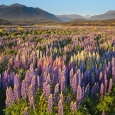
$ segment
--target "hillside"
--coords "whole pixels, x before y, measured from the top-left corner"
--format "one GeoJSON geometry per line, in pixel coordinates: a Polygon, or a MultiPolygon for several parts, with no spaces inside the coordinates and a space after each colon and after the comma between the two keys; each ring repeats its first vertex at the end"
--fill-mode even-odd
{"type": "Polygon", "coordinates": [[[95,15],[89,18],[91,20],[104,20],[111,19],[115,19],[115,10],[111,10],[103,14],[97,15],[95,15]]]}
{"type": "Polygon", "coordinates": [[[0,25],[9,25],[10,23],[8,21],[1,19],[0,20],[0,25]]]}
{"type": "Polygon", "coordinates": [[[3,5],[1,5],[0,8],[0,18],[3,19],[10,21],[16,22],[20,21],[18,22],[22,21],[21,22],[25,21],[34,22],[38,23],[38,22],[42,21],[46,22],[44,21],[48,22],[46,21],[60,21],[60,19],[59,19],[54,15],[43,10],[38,8],[28,7],[24,5],[18,4],[14,4],[9,6],[3,5]]]}

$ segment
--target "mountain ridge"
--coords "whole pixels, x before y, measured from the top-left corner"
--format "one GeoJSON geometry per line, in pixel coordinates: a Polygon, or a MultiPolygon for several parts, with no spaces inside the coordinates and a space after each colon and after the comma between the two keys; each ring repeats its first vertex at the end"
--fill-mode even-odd
{"type": "Polygon", "coordinates": [[[115,10],[111,10],[102,14],[90,16],[91,15],[86,15],[84,16],[76,14],[70,14],[60,15],[56,15],[57,17],[65,22],[72,21],[72,20],[76,20],[77,19],[78,20],[79,19],[83,20],[81,19],[92,20],[102,20],[115,19],[115,10]],[[76,16],[75,17],[75,15],[76,15],[76,16]],[[77,16],[78,16],[78,17],[77,18],[77,16]],[[66,19],[66,20],[65,21],[65,19],[66,19]]]}
{"type": "Polygon", "coordinates": [[[9,20],[7,21],[16,20],[21,20],[21,21],[25,20],[23,21],[27,20],[31,21],[38,20],[39,23],[39,20],[54,21],[60,22],[61,20],[56,17],[55,15],[43,10],[39,8],[28,7],[24,5],[19,4],[15,3],[17,4],[13,4],[9,6],[4,5],[0,5],[0,19],[9,20]]]}
{"type": "Polygon", "coordinates": [[[76,19],[84,19],[84,17],[80,15],[76,14],[69,14],[71,15],[66,14],[64,15],[56,15],[56,17],[57,17],[61,20],[65,22],[66,22],[76,19]]]}

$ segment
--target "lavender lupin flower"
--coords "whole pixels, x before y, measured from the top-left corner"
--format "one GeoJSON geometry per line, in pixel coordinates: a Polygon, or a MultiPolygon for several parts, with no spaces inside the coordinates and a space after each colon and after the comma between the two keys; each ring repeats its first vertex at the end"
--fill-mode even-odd
{"type": "Polygon", "coordinates": [[[50,94],[50,96],[48,98],[48,111],[51,112],[52,112],[53,104],[52,98],[52,94],[50,94]]]}
{"type": "Polygon", "coordinates": [[[58,115],[63,115],[63,103],[61,99],[60,99],[58,103],[58,115]]]}
{"type": "Polygon", "coordinates": [[[73,77],[72,82],[72,90],[75,94],[77,90],[77,82],[76,73],[73,77]]]}
{"type": "Polygon", "coordinates": [[[105,112],[103,110],[102,115],[105,115],[105,112]]]}
{"type": "Polygon", "coordinates": [[[82,95],[82,91],[81,86],[78,86],[77,91],[77,97],[76,98],[78,106],[78,108],[81,102],[82,95]]]}
{"type": "Polygon", "coordinates": [[[28,108],[26,106],[24,110],[24,115],[29,115],[28,112],[28,108]]]}
{"type": "Polygon", "coordinates": [[[73,113],[75,113],[77,108],[76,104],[77,103],[72,101],[70,104],[70,108],[73,113]]]}
{"type": "Polygon", "coordinates": [[[25,80],[22,81],[21,90],[21,95],[23,99],[26,99],[27,97],[27,93],[25,80]]]}
{"type": "Polygon", "coordinates": [[[57,103],[59,98],[59,84],[58,82],[55,86],[54,93],[54,102],[57,103]]]}
{"type": "Polygon", "coordinates": [[[103,83],[101,83],[100,92],[101,96],[100,99],[103,100],[104,92],[104,87],[103,83]]]}
{"type": "Polygon", "coordinates": [[[48,96],[49,97],[51,92],[50,89],[50,84],[48,84],[46,88],[46,97],[48,100],[48,96]]]}
{"type": "Polygon", "coordinates": [[[112,87],[112,77],[109,81],[109,86],[108,91],[110,94],[112,87]]]}

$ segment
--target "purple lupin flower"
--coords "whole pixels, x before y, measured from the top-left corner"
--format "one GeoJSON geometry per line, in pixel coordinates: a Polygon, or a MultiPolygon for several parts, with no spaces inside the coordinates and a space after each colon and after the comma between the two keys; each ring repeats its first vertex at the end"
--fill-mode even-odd
{"type": "Polygon", "coordinates": [[[95,88],[96,93],[99,93],[99,83],[97,81],[95,88]]]}
{"type": "Polygon", "coordinates": [[[24,115],[29,115],[28,112],[28,108],[26,106],[24,109],[24,115]]]}
{"type": "Polygon", "coordinates": [[[77,82],[76,73],[73,77],[72,82],[72,90],[75,94],[77,90],[77,82]]]}
{"type": "Polygon", "coordinates": [[[27,98],[27,94],[26,85],[25,78],[22,82],[21,89],[21,95],[23,99],[26,99],[27,98]]]}
{"type": "Polygon", "coordinates": [[[102,115],[105,115],[105,112],[103,110],[102,115]]]}
{"type": "Polygon", "coordinates": [[[50,73],[48,73],[48,76],[46,78],[46,82],[49,84],[51,84],[50,73]]]}
{"type": "Polygon", "coordinates": [[[28,89],[28,94],[29,102],[31,99],[31,97],[34,97],[33,85],[30,85],[28,89]]]}
{"type": "Polygon", "coordinates": [[[63,115],[63,101],[60,99],[58,103],[58,115],[63,115]]]}
{"type": "Polygon", "coordinates": [[[54,102],[57,103],[59,99],[59,84],[58,82],[55,86],[54,93],[54,102]]]}
{"type": "Polygon", "coordinates": [[[77,108],[76,104],[77,103],[72,101],[70,104],[70,108],[73,113],[75,113],[77,108]]]}
{"type": "Polygon", "coordinates": [[[110,94],[112,87],[112,77],[109,81],[109,86],[108,91],[110,94]]]}
{"type": "Polygon", "coordinates": [[[61,99],[63,103],[64,100],[63,93],[61,91],[60,97],[60,101],[61,99]]]}
{"type": "Polygon", "coordinates": [[[37,79],[37,86],[39,89],[40,85],[40,76],[38,74],[37,79]]]}
{"type": "Polygon", "coordinates": [[[103,77],[102,70],[99,75],[99,82],[101,85],[103,77]]]}
{"type": "Polygon", "coordinates": [[[50,94],[50,96],[48,98],[48,112],[52,112],[53,104],[52,98],[52,94],[50,94]]]}
{"type": "Polygon", "coordinates": [[[104,84],[105,90],[104,88],[104,93],[106,93],[107,89],[107,81],[108,83],[106,72],[104,75],[104,84]]]}
{"type": "Polygon", "coordinates": [[[51,93],[50,88],[50,84],[48,84],[46,88],[46,97],[48,100],[48,96],[49,97],[51,93]]]}
{"type": "Polygon", "coordinates": [[[73,67],[70,71],[70,85],[72,88],[72,79],[74,74],[73,71],[73,67]]]}
{"type": "Polygon", "coordinates": [[[79,84],[80,86],[81,84],[81,72],[79,68],[77,71],[77,88],[79,84]]]}
{"type": "Polygon", "coordinates": [[[5,104],[6,102],[6,107],[12,105],[10,104],[14,103],[14,98],[12,88],[10,87],[8,88],[7,86],[6,93],[6,99],[5,104]]]}
{"type": "Polygon", "coordinates": [[[35,72],[36,77],[39,73],[38,69],[36,67],[35,72]]]}
{"type": "Polygon", "coordinates": [[[19,101],[20,97],[20,91],[18,86],[16,84],[14,87],[14,97],[15,101],[19,101]]]}
{"type": "Polygon", "coordinates": [[[78,108],[81,102],[82,94],[82,90],[80,84],[77,89],[77,95],[76,99],[78,106],[78,108]]]}
{"type": "Polygon", "coordinates": [[[100,92],[101,96],[100,97],[101,100],[103,100],[104,92],[104,87],[103,83],[101,83],[100,92]]]}
{"type": "Polygon", "coordinates": [[[43,92],[46,97],[46,92],[47,82],[43,82],[43,92]]]}
{"type": "Polygon", "coordinates": [[[87,95],[88,97],[90,90],[90,85],[88,84],[85,89],[85,95],[87,95]]]}
{"type": "Polygon", "coordinates": [[[31,83],[33,87],[33,93],[35,96],[36,86],[36,76],[32,77],[31,83]]]}
{"type": "Polygon", "coordinates": [[[15,75],[14,80],[14,95],[15,101],[19,101],[19,100],[21,96],[21,79],[19,75],[15,75]]]}
{"type": "Polygon", "coordinates": [[[64,75],[61,79],[61,91],[64,92],[65,92],[66,88],[65,83],[65,77],[64,75]]]}

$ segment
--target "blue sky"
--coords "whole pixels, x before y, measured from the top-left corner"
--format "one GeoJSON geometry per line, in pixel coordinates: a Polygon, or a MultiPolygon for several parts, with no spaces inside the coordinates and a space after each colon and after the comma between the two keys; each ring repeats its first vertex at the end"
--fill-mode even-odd
{"type": "Polygon", "coordinates": [[[101,14],[106,12],[110,10],[115,10],[115,0],[0,0],[0,5],[4,4],[6,5],[10,5],[15,3],[19,3],[24,5],[34,7],[38,7],[44,10],[54,14],[73,14],[88,15],[86,14],[92,15],[101,14]]]}

